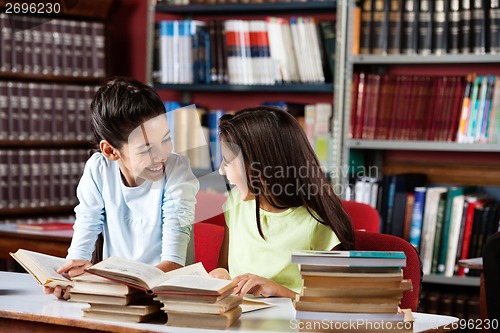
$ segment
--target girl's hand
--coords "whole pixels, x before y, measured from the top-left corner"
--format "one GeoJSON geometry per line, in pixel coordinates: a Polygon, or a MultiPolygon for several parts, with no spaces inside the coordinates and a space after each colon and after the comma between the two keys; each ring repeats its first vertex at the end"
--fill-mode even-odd
{"type": "Polygon", "coordinates": [[[248,293],[253,293],[254,296],[262,296],[266,297],[275,296],[293,298],[295,298],[296,293],[289,289],[281,285],[276,282],[266,278],[260,276],[247,273],[236,277],[232,280],[236,283],[234,294],[244,297],[248,293]]]}
{"type": "Polygon", "coordinates": [[[225,268],[216,268],[209,273],[209,275],[215,278],[221,279],[230,280],[230,276],[228,272],[225,268]]]}
{"type": "Polygon", "coordinates": [[[68,300],[70,298],[70,294],[71,286],[68,286],[63,290],[61,286],[57,286],[54,288],[44,286],[44,293],[47,294],[54,294],[54,295],[56,298],[68,300]]]}
{"type": "Polygon", "coordinates": [[[70,260],[60,267],[57,271],[57,273],[62,274],[66,273],[69,277],[69,279],[82,274],[86,271],[83,270],[93,265],[88,260],[78,259],[72,259],[74,260],[70,260]]]}

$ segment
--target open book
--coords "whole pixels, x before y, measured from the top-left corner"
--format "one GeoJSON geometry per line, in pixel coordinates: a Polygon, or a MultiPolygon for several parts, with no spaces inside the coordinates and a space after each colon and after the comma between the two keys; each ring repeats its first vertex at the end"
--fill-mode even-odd
{"type": "Polygon", "coordinates": [[[224,280],[211,277],[206,271],[201,263],[191,265],[166,273],[156,267],[132,260],[112,256],[93,266],[89,267],[86,271],[93,274],[146,291],[151,294],[180,294],[203,295],[222,295],[233,289],[236,285],[230,280],[224,280]]]}
{"type": "Polygon", "coordinates": [[[21,249],[20,249],[14,253],[9,253],[29,274],[33,276],[40,285],[51,287],[54,287],[58,285],[64,288],[67,286],[73,286],[73,282],[66,276],[56,272],[58,268],[62,266],[66,261],[66,259],[48,255],[21,249]]]}

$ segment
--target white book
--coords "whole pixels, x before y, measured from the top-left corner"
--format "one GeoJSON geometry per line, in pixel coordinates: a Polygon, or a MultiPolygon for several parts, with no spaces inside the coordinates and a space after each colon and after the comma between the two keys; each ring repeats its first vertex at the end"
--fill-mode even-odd
{"type": "Polygon", "coordinates": [[[433,188],[428,188],[426,198],[422,230],[421,247],[420,255],[422,262],[422,267],[424,274],[430,274],[432,264],[433,248],[435,239],[435,235],[437,216],[438,206],[441,193],[446,193],[447,189],[443,187],[431,187],[433,188]]]}
{"type": "Polygon", "coordinates": [[[450,225],[448,239],[448,244],[444,275],[451,278],[454,274],[455,263],[461,224],[463,212],[464,200],[464,195],[458,195],[453,198],[452,206],[452,210],[450,220],[450,225]]]}

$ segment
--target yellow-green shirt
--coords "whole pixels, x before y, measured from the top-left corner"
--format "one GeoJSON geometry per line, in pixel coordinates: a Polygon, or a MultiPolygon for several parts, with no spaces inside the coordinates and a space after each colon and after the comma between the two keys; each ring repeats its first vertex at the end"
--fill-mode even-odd
{"type": "Polygon", "coordinates": [[[302,282],[298,266],[291,263],[291,254],[293,250],[330,250],[341,242],[330,227],[317,222],[309,213],[305,207],[290,208],[280,213],[272,213],[260,209],[260,221],[265,240],[259,234],[255,217],[255,200],[242,201],[239,192],[234,187],[225,205],[225,215],[226,223],[229,229],[229,249],[228,264],[231,277],[235,277],[242,274],[250,273],[270,279],[296,292],[301,292],[302,282]]]}

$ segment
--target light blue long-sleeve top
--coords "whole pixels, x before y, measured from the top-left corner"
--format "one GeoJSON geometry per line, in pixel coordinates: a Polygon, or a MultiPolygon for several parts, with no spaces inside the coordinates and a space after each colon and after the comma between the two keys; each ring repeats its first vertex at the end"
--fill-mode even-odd
{"type": "Polygon", "coordinates": [[[194,218],[195,197],[200,185],[192,172],[187,158],[171,153],[165,164],[165,176],[157,182],[147,181],[136,187],[128,187],[123,184],[118,163],[107,159],[100,153],[95,153],[86,163],[83,175],[77,188],[79,203],[75,208],[76,218],[73,238],[68,253],[67,259],[91,259],[98,234],[102,232],[104,237],[103,259],[113,255],[144,262],[155,266],[162,261],[169,261],[185,265],[187,247],[194,218]]]}

